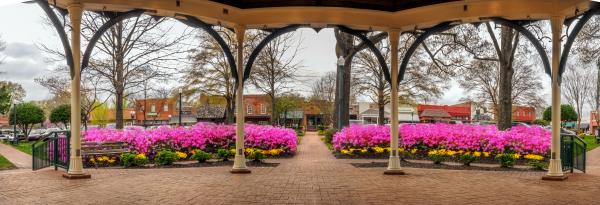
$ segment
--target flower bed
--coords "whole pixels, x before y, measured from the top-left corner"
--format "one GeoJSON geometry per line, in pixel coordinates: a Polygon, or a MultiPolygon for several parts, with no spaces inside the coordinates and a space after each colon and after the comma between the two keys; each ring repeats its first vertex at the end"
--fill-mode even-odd
{"type": "MultiPolygon", "coordinates": [[[[486,161],[485,158],[491,158],[487,161],[493,161],[499,154],[508,153],[517,159],[542,161],[548,155],[551,139],[550,132],[540,127],[528,127],[520,126],[504,131],[497,130],[495,126],[436,124],[405,124],[400,126],[399,150],[405,158],[428,158],[438,163],[446,159],[453,159],[458,161],[465,160],[465,165],[475,160],[486,161]]],[[[387,156],[389,152],[390,134],[390,126],[370,125],[351,125],[334,135],[332,143],[337,156],[359,157],[364,156],[387,156]]]]}
{"type": "MultiPolygon", "coordinates": [[[[93,129],[83,133],[83,141],[106,142],[126,142],[132,152],[145,154],[150,160],[154,160],[157,154],[162,150],[178,151],[181,159],[182,153],[186,154],[185,159],[190,158],[195,150],[202,150],[209,153],[215,153],[226,150],[235,153],[235,126],[206,123],[199,123],[189,128],[182,127],[172,128],[165,126],[152,130],[134,129],[121,130],[109,129],[93,129]]],[[[267,156],[273,157],[278,156],[292,155],[296,150],[297,144],[297,137],[295,131],[291,129],[268,126],[250,125],[245,125],[245,142],[246,152],[260,152],[267,156]]]]}

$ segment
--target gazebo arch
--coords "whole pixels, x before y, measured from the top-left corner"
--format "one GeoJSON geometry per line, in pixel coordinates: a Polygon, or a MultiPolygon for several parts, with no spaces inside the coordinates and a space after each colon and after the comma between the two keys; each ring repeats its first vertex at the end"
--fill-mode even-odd
{"type": "MultiPolygon", "coordinates": [[[[550,166],[545,178],[550,179],[562,179],[566,178],[561,169],[560,152],[560,74],[564,69],[559,69],[561,63],[565,63],[572,41],[571,39],[561,60],[561,36],[564,20],[578,15],[593,8],[593,3],[588,0],[430,0],[407,1],[387,0],[376,1],[366,0],[345,1],[347,0],[323,1],[300,0],[291,2],[285,1],[243,1],[221,0],[71,0],[37,0],[47,14],[53,13],[49,8],[49,1],[64,14],[67,10],[72,23],[72,37],[69,50],[64,29],[56,17],[50,17],[55,27],[63,32],[60,36],[68,58],[67,62],[71,68],[72,81],[71,86],[74,93],[79,93],[81,67],[80,62],[80,49],[81,17],[83,10],[117,12],[130,12],[136,10],[142,10],[153,16],[175,17],[188,16],[206,23],[198,26],[221,25],[235,30],[238,46],[242,47],[245,29],[262,28],[278,29],[291,25],[308,25],[321,28],[325,25],[333,25],[347,27],[354,30],[378,30],[388,32],[392,50],[389,81],[392,88],[392,102],[391,151],[388,169],[385,173],[399,174],[403,173],[399,163],[398,150],[397,100],[398,84],[407,65],[399,67],[397,55],[399,32],[422,28],[432,28],[445,22],[477,22],[486,19],[506,19],[506,23],[519,20],[528,21],[544,19],[550,19],[552,30],[552,62],[546,61],[544,66],[547,73],[550,66],[552,77],[552,140],[550,166]]],[[[243,51],[239,48],[236,57],[237,91],[238,115],[236,119],[237,128],[236,133],[236,158],[232,172],[237,173],[248,173],[243,157],[243,143],[244,139],[242,103],[243,81],[246,74],[243,64],[243,51]]],[[[71,158],[67,177],[84,177],[80,153],[79,107],[80,100],[78,95],[72,95],[71,118],[72,135],[71,142],[71,158]]],[[[232,66],[233,55],[228,55],[228,61],[232,66]]]]}

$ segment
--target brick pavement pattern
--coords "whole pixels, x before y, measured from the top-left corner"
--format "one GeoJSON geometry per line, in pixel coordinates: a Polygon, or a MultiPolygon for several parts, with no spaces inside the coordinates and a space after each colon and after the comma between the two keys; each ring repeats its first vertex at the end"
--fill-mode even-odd
{"type": "MultiPolygon", "coordinates": [[[[343,160],[335,159],[315,134],[308,134],[302,141],[295,158],[271,160],[282,163],[276,168],[252,168],[252,175],[233,175],[228,172],[231,167],[156,169],[86,169],[92,175],[92,179],[84,180],[66,180],[61,177],[62,172],[48,169],[34,172],[0,172],[0,204],[600,204],[597,197],[600,192],[600,173],[595,167],[587,174],[573,174],[567,181],[557,182],[540,180],[542,173],[536,172],[506,172],[462,171],[404,168],[408,175],[400,176],[383,175],[384,168],[355,168],[348,163],[358,160],[343,160]]],[[[600,159],[600,149],[596,149],[589,158],[600,159]]]]}
{"type": "Polygon", "coordinates": [[[17,167],[20,168],[31,169],[32,167],[32,159],[31,155],[26,154],[12,147],[12,146],[1,143],[0,144],[0,155],[4,156],[7,159],[17,167]]]}

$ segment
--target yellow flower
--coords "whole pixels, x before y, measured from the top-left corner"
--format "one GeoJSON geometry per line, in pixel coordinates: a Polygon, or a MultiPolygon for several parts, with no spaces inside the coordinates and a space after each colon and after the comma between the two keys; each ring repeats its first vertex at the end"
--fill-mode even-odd
{"type": "Polygon", "coordinates": [[[110,159],[109,158],[108,163],[111,164],[115,163],[116,160],[112,159],[110,159]]]}
{"type": "Polygon", "coordinates": [[[187,154],[186,153],[177,151],[176,154],[177,155],[179,159],[186,159],[187,158],[187,154]]]}
{"type": "Polygon", "coordinates": [[[93,158],[90,158],[89,161],[90,163],[95,164],[96,162],[97,161],[93,158]]]}
{"type": "Polygon", "coordinates": [[[413,148],[411,151],[412,154],[414,154],[419,150],[417,148],[413,148]]]}
{"type": "Polygon", "coordinates": [[[447,154],[445,155],[452,156],[456,154],[457,154],[457,152],[452,150],[449,150],[445,153],[447,154]]]}
{"type": "Polygon", "coordinates": [[[398,151],[400,153],[404,152],[406,150],[403,148],[399,148],[398,151]]]}
{"type": "Polygon", "coordinates": [[[235,156],[236,152],[236,149],[230,149],[230,152],[234,154],[235,156]]]}
{"type": "Polygon", "coordinates": [[[484,157],[489,157],[490,155],[490,153],[488,152],[483,152],[484,157]]]}
{"type": "Polygon", "coordinates": [[[528,154],[524,156],[525,159],[534,160],[540,161],[544,160],[544,157],[540,155],[532,154],[528,154]]]}
{"type": "Polygon", "coordinates": [[[282,149],[272,149],[268,151],[269,154],[273,156],[279,155],[281,153],[285,151],[282,149]]]}
{"type": "Polygon", "coordinates": [[[351,154],[352,152],[347,149],[342,149],[341,152],[343,154],[351,154]]]}
{"type": "Polygon", "coordinates": [[[143,160],[147,159],[146,155],[142,153],[138,154],[135,156],[136,161],[137,160],[143,160]]]}
{"type": "Polygon", "coordinates": [[[473,156],[478,157],[480,157],[482,153],[478,151],[474,151],[476,152],[473,152],[473,156]]]}
{"type": "Polygon", "coordinates": [[[515,159],[518,159],[522,156],[520,154],[516,153],[511,155],[513,156],[512,157],[515,159]]]}
{"type": "Polygon", "coordinates": [[[382,153],[386,150],[384,148],[378,147],[373,147],[372,149],[377,153],[382,153]]]}
{"type": "Polygon", "coordinates": [[[363,148],[359,150],[361,151],[359,152],[364,153],[368,152],[368,149],[367,148],[363,148]]]}

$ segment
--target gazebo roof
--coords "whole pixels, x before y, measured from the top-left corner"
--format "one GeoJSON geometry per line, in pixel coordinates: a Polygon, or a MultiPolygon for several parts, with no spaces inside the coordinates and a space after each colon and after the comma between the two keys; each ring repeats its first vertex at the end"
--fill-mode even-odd
{"type": "Polygon", "coordinates": [[[292,0],[288,1],[274,0],[211,0],[220,3],[242,9],[268,8],[271,7],[335,7],[361,9],[393,12],[436,4],[450,2],[459,0],[329,0],[325,1],[317,0],[292,0]]]}
{"type": "MultiPolygon", "coordinates": [[[[589,0],[438,0],[326,0],[292,0],[288,1],[272,0],[156,0],[76,0],[82,4],[85,10],[123,12],[138,9],[144,9],[148,15],[183,18],[183,15],[193,16],[211,24],[227,26],[232,28],[237,25],[241,25],[247,28],[278,28],[293,24],[305,25],[316,28],[320,28],[341,25],[360,30],[379,30],[383,31],[396,30],[402,31],[427,28],[445,22],[463,23],[484,21],[490,17],[498,17],[513,20],[529,20],[548,19],[552,16],[560,15],[568,18],[579,15],[590,9],[593,3],[589,0]]],[[[48,0],[50,4],[65,9],[72,0],[48,0]]]]}

